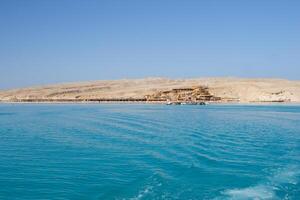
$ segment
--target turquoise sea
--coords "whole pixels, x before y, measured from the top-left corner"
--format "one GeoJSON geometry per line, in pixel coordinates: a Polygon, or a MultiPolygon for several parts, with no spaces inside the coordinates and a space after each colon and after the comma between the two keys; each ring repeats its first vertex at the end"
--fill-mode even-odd
{"type": "Polygon", "coordinates": [[[66,200],[91,200],[114,199],[118,200],[137,199],[209,199],[213,200],[232,199],[276,199],[300,199],[300,106],[279,105],[275,106],[235,105],[182,106],[118,104],[48,104],[0,104],[0,200],[31,200],[36,199],[66,200]]]}

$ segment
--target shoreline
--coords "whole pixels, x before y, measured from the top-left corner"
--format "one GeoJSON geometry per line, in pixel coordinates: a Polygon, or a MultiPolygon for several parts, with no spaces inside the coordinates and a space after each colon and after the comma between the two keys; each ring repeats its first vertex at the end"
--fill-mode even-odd
{"type": "Polygon", "coordinates": [[[28,103],[75,103],[79,104],[86,103],[109,103],[164,104],[168,101],[175,102],[206,102],[214,104],[266,104],[291,104],[300,103],[300,81],[295,81],[271,79],[250,79],[228,78],[212,78],[178,79],[156,78],[147,78],[143,79],[135,79],[78,83],[61,84],[38,87],[25,88],[3,91],[0,90],[0,102],[17,103],[15,102],[28,103]]]}
{"type": "MultiPolygon", "coordinates": [[[[75,105],[100,105],[115,104],[131,105],[135,104],[142,105],[166,105],[167,103],[168,102],[148,101],[103,101],[99,102],[77,101],[39,101],[25,102],[27,101],[22,102],[4,101],[0,101],[0,105],[3,104],[26,104],[26,105],[30,104],[35,105],[39,104],[58,105],[68,105],[66,104],[75,105]]],[[[266,106],[270,105],[270,106],[274,105],[291,106],[300,106],[300,102],[205,102],[208,104],[205,106],[214,105],[239,105],[244,106],[242,105],[248,106],[246,105],[252,106],[250,105],[257,106],[266,106]]],[[[192,106],[190,105],[176,105],[179,106],[192,106]]],[[[192,105],[195,106],[200,106],[198,105],[192,105]]]]}

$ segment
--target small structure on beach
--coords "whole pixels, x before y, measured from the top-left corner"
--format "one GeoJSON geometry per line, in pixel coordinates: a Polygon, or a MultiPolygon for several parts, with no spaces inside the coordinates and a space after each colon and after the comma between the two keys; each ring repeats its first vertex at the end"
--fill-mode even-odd
{"type": "Polygon", "coordinates": [[[201,102],[214,101],[219,101],[222,99],[218,97],[216,97],[209,92],[208,87],[202,86],[195,86],[197,87],[181,88],[176,88],[169,90],[155,92],[154,94],[150,95],[146,95],[145,98],[149,101],[159,101],[172,102],[175,104],[176,102],[180,103],[191,104],[196,104],[201,102]]]}

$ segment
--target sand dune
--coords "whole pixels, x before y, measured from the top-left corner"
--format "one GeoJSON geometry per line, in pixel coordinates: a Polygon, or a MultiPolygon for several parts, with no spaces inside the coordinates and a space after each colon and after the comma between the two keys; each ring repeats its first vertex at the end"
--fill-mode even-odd
{"type": "Polygon", "coordinates": [[[199,92],[195,94],[196,88],[200,87],[207,88],[208,93],[214,97],[218,97],[220,102],[225,102],[229,101],[246,103],[249,102],[300,102],[300,81],[293,81],[281,79],[252,79],[230,78],[206,78],[184,79],[149,78],[143,79],[134,79],[95,81],[87,82],[61,84],[38,87],[34,87],[10,90],[4,91],[0,91],[0,100],[9,102],[28,101],[85,101],[101,99],[112,100],[124,99],[141,100],[150,100],[165,93],[174,89],[191,88],[191,93],[173,91],[169,93],[175,98],[184,97],[191,95],[201,95],[199,92]]]}

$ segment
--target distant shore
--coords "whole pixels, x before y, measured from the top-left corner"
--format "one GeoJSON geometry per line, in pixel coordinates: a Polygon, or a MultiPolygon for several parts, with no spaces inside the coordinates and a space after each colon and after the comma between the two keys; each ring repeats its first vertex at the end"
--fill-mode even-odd
{"type": "Polygon", "coordinates": [[[208,102],[216,104],[232,104],[230,103],[238,104],[242,103],[249,104],[267,104],[274,103],[289,104],[300,103],[300,81],[295,81],[280,79],[254,79],[232,78],[205,78],[183,79],[151,78],[146,78],[142,79],[131,79],[83,82],[79,83],[73,83],[61,84],[38,87],[33,87],[9,90],[4,91],[0,91],[0,101],[4,102],[39,103],[119,103],[140,103],[163,104],[169,101],[174,102],[208,102]]]}
{"type": "MultiPolygon", "coordinates": [[[[115,104],[124,105],[135,105],[133,104],[142,105],[165,105],[168,103],[166,102],[159,102],[155,101],[151,102],[140,101],[105,101],[101,102],[73,101],[75,102],[69,101],[56,101],[30,102],[20,102],[4,101],[0,101],[0,104],[15,104],[19,105],[22,104],[26,105],[33,104],[31,105],[44,104],[50,104],[56,105],[54,104],[63,105],[68,105],[66,104],[73,105],[110,105],[108,104],[117,105],[115,104]]],[[[280,105],[285,106],[283,105],[292,106],[300,106],[300,102],[206,102],[207,104],[205,105],[255,105],[259,106],[270,105],[280,105]]],[[[191,106],[189,105],[176,105],[179,106],[191,106]]],[[[198,105],[193,105],[196,106],[200,106],[198,105]]]]}

